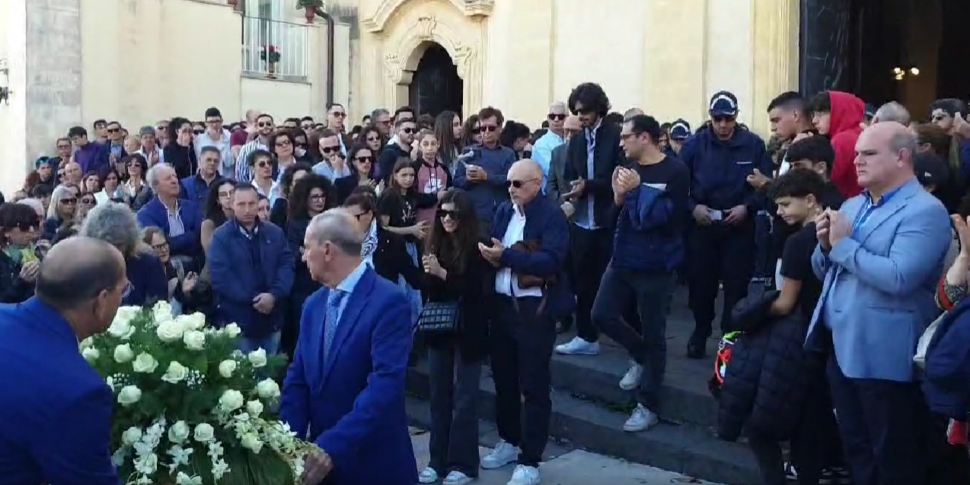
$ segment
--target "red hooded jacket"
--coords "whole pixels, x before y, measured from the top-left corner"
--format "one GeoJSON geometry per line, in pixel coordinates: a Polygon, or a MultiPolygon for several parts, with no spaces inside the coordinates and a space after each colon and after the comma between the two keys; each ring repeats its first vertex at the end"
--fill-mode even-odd
{"type": "Polygon", "coordinates": [[[835,158],[832,169],[831,181],[847,199],[862,193],[862,188],[858,185],[856,170],[854,166],[855,146],[858,138],[862,131],[861,125],[864,120],[865,103],[854,95],[837,91],[830,91],[831,114],[828,134],[830,138],[835,154],[835,158]]]}

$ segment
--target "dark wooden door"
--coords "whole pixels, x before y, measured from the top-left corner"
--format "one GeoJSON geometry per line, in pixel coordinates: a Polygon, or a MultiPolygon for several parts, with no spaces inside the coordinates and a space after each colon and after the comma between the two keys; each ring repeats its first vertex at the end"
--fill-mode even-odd
{"type": "Polygon", "coordinates": [[[802,0],[800,20],[800,53],[799,82],[801,94],[809,97],[823,90],[850,90],[854,82],[851,62],[855,56],[853,49],[853,2],[848,0],[802,0]]]}
{"type": "Polygon", "coordinates": [[[409,91],[410,105],[417,110],[418,114],[428,114],[434,117],[441,112],[447,110],[462,114],[463,83],[451,58],[446,49],[437,44],[432,44],[425,52],[413,76],[409,91]]]}

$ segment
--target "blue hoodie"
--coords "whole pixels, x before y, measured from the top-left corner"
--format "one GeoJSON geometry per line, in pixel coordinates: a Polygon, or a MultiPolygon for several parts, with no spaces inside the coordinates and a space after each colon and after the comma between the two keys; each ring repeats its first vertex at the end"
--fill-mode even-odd
{"type": "Polygon", "coordinates": [[[746,179],[756,167],[762,174],[771,175],[772,163],[767,153],[764,141],[757,135],[739,126],[729,140],[721,140],[715,135],[710,127],[706,127],[684,144],[679,157],[687,166],[691,174],[691,190],[687,208],[692,212],[697,205],[702,204],[713,210],[727,210],[739,205],[747,206],[749,215],[753,215],[757,212],[759,199],[755,189],[747,183],[746,179]]]}
{"type": "Polygon", "coordinates": [[[512,165],[517,159],[515,152],[510,148],[500,145],[493,149],[488,148],[483,145],[475,145],[468,148],[465,152],[469,158],[462,158],[455,170],[453,180],[454,186],[466,190],[470,195],[475,207],[476,213],[480,221],[491,222],[497,206],[503,202],[509,200],[508,190],[506,186],[507,174],[512,165]],[[471,182],[466,179],[466,165],[476,165],[482,168],[488,175],[487,180],[483,182],[471,182]]]}

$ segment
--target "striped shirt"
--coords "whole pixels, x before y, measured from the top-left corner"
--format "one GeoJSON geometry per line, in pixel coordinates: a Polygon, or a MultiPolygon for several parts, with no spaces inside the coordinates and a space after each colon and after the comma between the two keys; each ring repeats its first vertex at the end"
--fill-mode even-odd
{"type": "Polygon", "coordinates": [[[262,150],[269,151],[268,147],[257,138],[243,145],[236,158],[235,175],[236,180],[241,183],[249,183],[253,180],[252,168],[248,163],[248,159],[251,154],[257,150],[262,150]]]}

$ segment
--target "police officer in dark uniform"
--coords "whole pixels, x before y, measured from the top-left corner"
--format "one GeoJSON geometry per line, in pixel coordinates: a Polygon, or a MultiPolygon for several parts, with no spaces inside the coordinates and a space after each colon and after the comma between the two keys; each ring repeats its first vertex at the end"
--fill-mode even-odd
{"type": "Polygon", "coordinates": [[[691,172],[691,182],[689,208],[695,222],[688,241],[689,304],[695,318],[695,328],[688,344],[688,358],[703,358],[706,354],[706,341],[711,335],[719,284],[723,282],[724,295],[720,326],[723,333],[733,330],[730,313],[736,303],[746,295],[755,260],[755,216],[763,201],[745,179],[757,169],[762,173],[771,173],[772,167],[763,139],[737,123],[738,103],[736,95],[722,90],[712,97],[709,106],[710,122],[684,144],[680,156],[691,172]]]}

